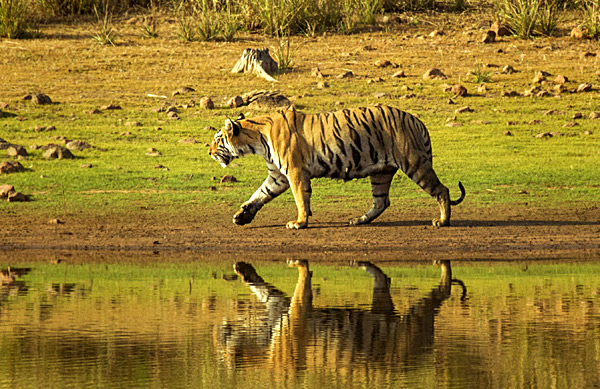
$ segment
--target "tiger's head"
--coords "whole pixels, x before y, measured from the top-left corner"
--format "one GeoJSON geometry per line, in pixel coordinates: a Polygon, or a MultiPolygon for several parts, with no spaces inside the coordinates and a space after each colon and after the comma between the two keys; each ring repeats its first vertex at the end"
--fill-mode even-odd
{"type": "Polygon", "coordinates": [[[239,137],[241,129],[241,125],[237,122],[244,119],[244,115],[240,114],[236,120],[226,119],[224,127],[215,134],[209,149],[209,155],[216,161],[220,163],[222,167],[227,167],[232,160],[243,155],[244,153],[239,142],[239,137]]]}

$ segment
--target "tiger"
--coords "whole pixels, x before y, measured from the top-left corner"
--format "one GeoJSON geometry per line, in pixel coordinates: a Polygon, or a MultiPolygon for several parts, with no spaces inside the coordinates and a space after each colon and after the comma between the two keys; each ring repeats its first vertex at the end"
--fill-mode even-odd
{"type": "Polygon", "coordinates": [[[265,159],[269,174],[262,184],[233,216],[233,222],[241,226],[250,223],[261,208],[291,187],[298,213],[297,220],[289,221],[285,227],[289,229],[307,228],[309,218],[312,214],[310,206],[312,178],[327,177],[346,181],[370,177],[372,192],[372,206],[364,215],[352,218],[349,225],[360,225],[372,222],[390,206],[389,191],[392,180],[397,171],[401,170],[427,193],[437,199],[440,209],[440,217],[432,220],[433,226],[440,227],[450,225],[451,207],[460,204],[465,197],[465,189],[461,182],[457,183],[462,195],[456,200],[451,200],[448,188],[441,183],[432,167],[432,152],[430,136],[426,127],[418,118],[397,108],[380,105],[313,114],[304,114],[292,106],[268,115],[246,119],[242,113],[235,121],[227,118],[223,128],[216,133],[209,148],[209,155],[223,167],[227,167],[233,159],[250,154],[260,155],[265,159]]]}

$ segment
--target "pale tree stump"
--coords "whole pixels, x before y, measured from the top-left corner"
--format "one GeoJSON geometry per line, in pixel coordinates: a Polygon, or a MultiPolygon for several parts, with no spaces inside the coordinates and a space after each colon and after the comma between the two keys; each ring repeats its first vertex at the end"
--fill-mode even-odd
{"type": "Polygon", "coordinates": [[[276,82],[278,81],[271,76],[278,72],[278,64],[271,58],[268,48],[260,49],[245,49],[241,57],[234,66],[230,73],[253,73],[272,82],[276,82]]]}

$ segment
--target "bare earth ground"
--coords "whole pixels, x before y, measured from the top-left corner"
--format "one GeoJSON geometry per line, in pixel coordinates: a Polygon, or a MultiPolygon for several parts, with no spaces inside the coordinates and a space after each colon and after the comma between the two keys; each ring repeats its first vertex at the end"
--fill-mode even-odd
{"type": "Polygon", "coordinates": [[[291,215],[288,210],[262,209],[252,224],[241,227],[231,223],[232,210],[225,207],[217,208],[209,215],[188,214],[163,217],[142,214],[129,216],[66,216],[60,224],[49,223],[47,219],[20,217],[6,224],[0,233],[0,252],[8,263],[63,260],[74,263],[124,261],[146,262],[163,261],[255,260],[277,261],[290,258],[304,258],[320,262],[343,263],[353,259],[366,258],[377,262],[422,261],[435,259],[470,260],[600,260],[600,209],[595,206],[564,209],[542,210],[520,205],[502,209],[457,207],[454,211],[453,227],[436,229],[428,223],[438,207],[422,207],[407,209],[390,209],[370,226],[348,227],[345,222],[352,216],[348,211],[321,213],[312,218],[308,230],[288,231],[283,227],[291,215]]]}

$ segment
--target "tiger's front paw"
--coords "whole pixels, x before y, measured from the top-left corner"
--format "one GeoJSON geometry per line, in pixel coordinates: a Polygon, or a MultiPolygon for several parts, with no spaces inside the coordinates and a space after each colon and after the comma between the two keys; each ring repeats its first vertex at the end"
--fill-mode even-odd
{"type": "Polygon", "coordinates": [[[308,223],[307,221],[305,222],[291,221],[286,224],[286,228],[289,229],[302,229],[307,227],[308,223]]]}
{"type": "Polygon", "coordinates": [[[256,214],[256,211],[253,211],[250,207],[246,206],[242,206],[239,211],[235,213],[233,217],[233,221],[235,224],[242,225],[249,224],[253,219],[256,214]]]}

